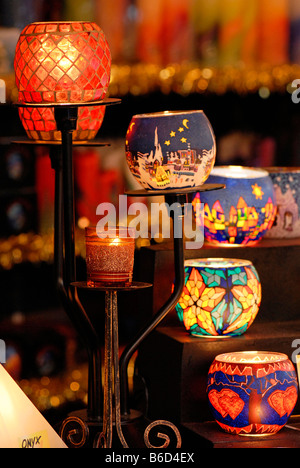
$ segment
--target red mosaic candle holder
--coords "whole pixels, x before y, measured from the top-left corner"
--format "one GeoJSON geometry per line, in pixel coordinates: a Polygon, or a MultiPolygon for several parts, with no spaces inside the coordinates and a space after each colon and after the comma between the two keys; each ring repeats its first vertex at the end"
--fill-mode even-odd
{"type": "Polygon", "coordinates": [[[46,103],[86,102],[102,100],[105,96],[110,82],[111,54],[105,35],[97,24],[85,22],[68,22],[46,23],[32,23],[24,28],[17,43],[14,63],[16,82],[19,92],[19,100],[23,102],[46,103]]]}
{"type": "MultiPolygon", "coordinates": [[[[61,134],[57,129],[53,108],[49,107],[50,103],[80,103],[98,101],[105,98],[110,81],[111,61],[111,53],[104,33],[97,24],[85,22],[59,22],[57,23],[33,23],[25,27],[17,43],[14,63],[16,82],[19,92],[19,101],[23,103],[48,104],[47,107],[28,107],[19,109],[19,116],[29,138],[36,140],[61,140],[61,134]]],[[[73,140],[89,140],[95,138],[102,124],[105,113],[105,106],[88,106],[79,108],[77,128],[73,135],[73,140]]]]}
{"type": "MultiPolygon", "coordinates": [[[[51,107],[19,107],[19,115],[23,126],[27,134],[28,138],[36,140],[49,141],[57,141],[61,140],[61,132],[58,130],[54,114],[54,109],[51,107]]],[[[91,140],[95,138],[102,125],[105,115],[106,106],[86,106],[78,108],[77,130],[73,132],[73,140],[80,141],[87,140],[91,140]]]]}

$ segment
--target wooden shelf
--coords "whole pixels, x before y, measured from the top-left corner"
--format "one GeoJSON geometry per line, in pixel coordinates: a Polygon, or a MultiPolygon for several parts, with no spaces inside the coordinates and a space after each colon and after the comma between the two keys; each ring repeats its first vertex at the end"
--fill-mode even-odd
{"type": "Polygon", "coordinates": [[[202,424],[190,423],[183,426],[186,429],[185,438],[192,437],[194,442],[197,441],[197,444],[204,448],[300,448],[300,416],[295,416],[290,419],[289,424],[276,434],[263,437],[244,437],[231,435],[221,431],[216,422],[207,422],[202,424]]]}
{"type": "MultiPolygon", "coordinates": [[[[300,238],[295,239],[264,239],[254,247],[225,247],[219,248],[205,244],[202,249],[185,250],[185,259],[206,258],[233,258],[250,260],[256,268],[262,284],[262,303],[256,321],[263,322],[290,320],[297,320],[300,316],[299,306],[300,302],[300,262],[300,238]]],[[[173,253],[172,243],[164,243],[142,248],[137,257],[137,268],[139,272],[139,281],[144,281],[153,284],[153,295],[149,297],[145,305],[145,313],[151,314],[153,310],[158,310],[168,298],[171,290],[174,278],[173,253]]],[[[176,313],[169,313],[164,323],[175,326],[178,322],[176,313]]]]}
{"type": "MultiPolygon", "coordinates": [[[[296,350],[292,346],[294,340],[300,337],[300,319],[293,321],[272,321],[267,324],[263,324],[255,321],[246,333],[241,336],[227,339],[209,338],[198,338],[190,336],[182,326],[160,327],[140,346],[138,361],[138,371],[146,385],[149,397],[148,404],[149,412],[148,416],[152,419],[168,419],[180,424],[193,423],[203,423],[213,419],[207,402],[206,383],[209,369],[216,355],[229,352],[244,351],[271,351],[280,352],[288,355],[291,360],[292,353],[296,350]]],[[[294,414],[300,414],[300,400],[294,409],[294,414]]]]}

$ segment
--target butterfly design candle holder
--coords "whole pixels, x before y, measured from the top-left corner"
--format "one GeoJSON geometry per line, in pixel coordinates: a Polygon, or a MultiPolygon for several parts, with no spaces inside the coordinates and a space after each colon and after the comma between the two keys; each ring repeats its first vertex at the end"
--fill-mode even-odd
{"type": "Polygon", "coordinates": [[[213,415],[219,426],[228,433],[247,436],[274,434],[284,427],[295,407],[298,396],[298,385],[296,372],[292,363],[285,354],[274,352],[245,351],[229,353],[216,356],[209,370],[207,385],[207,392],[209,404],[213,415]]]}
{"type": "Polygon", "coordinates": [[[186,188],[202,185],[207,179],[215,163],[216,151],[215,137],[209,121],[203,111],[194,110],[185,112],[176,111],[172,112],[164,112],[136,115],[132,117],[126,136],[126,156],[129,167],[133,175],[143,188],[155,190],[186,188]]]}
{"type": "Polygon", "coordinates": [[[273,184],[268,172],[264,170],[237,166],[220,166],[213,169],[208,179],[207,183],[220,183],[226,186],[221,195],[215,192],[196,194],[193,202],[195,209],[200,201],[204,206],[204,213],[196,216],[196,222],[204,225],[204,237],[207,242],[221,246],[245,245],[249,246],[257,244],[273,225],[277,209],[273,184]]]}
{"type": "Polygon", "coordinates": [[[261,283],[257,272],[251,261],[246,260],[213,258],[207,259],[185,260],[185,285],[180,299],[175,309],[179,318],[183,323],[186,329],[192,336],[199,337],[227,338],[241,335],[247,331],[258,314],[261,302],[261,283]]]}
{"type": "MultiPolygon", "coordinates": [[[[48,106],[52,103],[80,103],[98,101],[105,98],[110,81],[111,61],[111,53],[104,33],[97,24],[89,22],[43,22],[31,24],[25,27],[20,36],[17,44],[14,63],[16,83],[18,89],[20,102],[40,104],[46,103],[48,107],[28,107],[19,109],[20,118],[29,138],[37,140],[61,140],[61,135],[57,128],[54,115],[54,109],[48,106]]],[[[89,106],[79,110],[77,129],[74,133],[74,140],[88,140],[94,138],[101,126],[104,116],[104,108],[89,106]]]]}

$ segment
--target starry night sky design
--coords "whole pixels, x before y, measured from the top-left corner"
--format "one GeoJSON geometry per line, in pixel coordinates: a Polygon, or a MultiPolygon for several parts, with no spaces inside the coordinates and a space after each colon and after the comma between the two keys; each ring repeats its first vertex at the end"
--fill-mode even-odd
{"type": "Polygon", "coordinates": [[[158,133],[158,143],[160,144],[165,164],[167,161],[167,154],[173,152],[180,150],[187,150],[190,143],[190,149],[196,150],[198,155],[202,155],[202,150],[211,150],[215,143],[211,127],[205,115],[201,113],[187,114],[183,112],[182,114],[171,114],[165,115],[155,118],[146,117],[135,120],[135,125],[130,126],[132,130],[127,134],[130,139],[129,149],[135,157],[137,152],[144,153],[155,153],[155,132],[156,126],[158,133]]]}
{"type": "Polygon", "coordinates": [[[292,192],[298,207],[300,213],[300,175],[298,174],[293,175],[292,173],[280,173],[276,174],[274,173],[269,175],[271,176],[274,185],[278,185],[280,188],[283,195],[290,189],[292,192]]]}

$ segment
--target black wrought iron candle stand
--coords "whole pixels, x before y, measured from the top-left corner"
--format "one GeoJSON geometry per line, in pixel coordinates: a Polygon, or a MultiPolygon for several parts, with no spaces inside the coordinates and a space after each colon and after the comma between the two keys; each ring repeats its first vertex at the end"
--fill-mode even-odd
{"type": "Polygon", "coordinates": [[[181,189],[147,190],[136,190],[125,193],[130,196],[147,197],[164,196],[166,204],[170,207],[176,207],[170,211],[173,228],[174,276],[174,287],[172,293],[167,301],[150,321],[145,326],[138,335],[125,349],[120,360],[120,366],[122,414],[125,416],[130,414],[129,400],[128,395],[128,381],[127,376],[130,359],[143,341],[159,324],[176,305],[181,295],[184,285],[184,241],[183,222],[185,214],[185,204],[189,202],[189,196],[196,192],[200,192],[216,190],[224,188],[222,184],[207,184],[200,186],[181,189]]]}
{"type": "Polygon", "coordinates": [[[96,436],[93,444],[95,448],[111,448],[113,443],[113,428],[115,427],[119,441],[123,448],[128,448],[128,444],[124,436],[122,428],[120,389],[119,360],[119,337],[118,314],[118,304],[117,297],[119,292],[133,292],[145,288],[151,287],[151,284],[139,282],[134,282],[125,286],[96,286],[92,288],[85,282],[76,282],[71,285],[76,289],[84,289],[96,292],[105,292],[105,332],[104,361],[103,365],[104,369],[103,407],[102,431],[96,436]]]}
{"type": "MultiPolygon", "coordinates": [[[[26,103],[22,102],[15,105],[19,107],[44,107],[53,108],[58,131],[61,131],[62,138],[61,142],[55,141],[46,142],[49,147],[52,166],[55,171],[55,209],[54,232],[54,257],[55,279],[60,297],[64,308],[78,334],[83,341],[87,352],[89,365],[88,384],[87,423],[98,424],[102,419],[102,402],[101,357],[101,347],[99,337],[79,299],[77,289],[71,287],[71,283],[76,281],[75,229],[74,177],[73,164],[73,133],[76,129],[79,107],[97,105],[103,105],[107,106],[121,103],[119,99],[107,99],[91,103],[26,103]]],[[[34,141],[34,145],[45,144],[44,141],[34,141]]],[[[79,145],[87,145],[87,142],[80,142],[79,145]]],[[[33,144],[29,140],[26,144],[33,144]]]]}
{"type": "MultiPolygon", "coordinates": [[[[17,106],[26,107],[53,107],[58,128],[62,136],[61,142],[27,142],[27,144],[49,144],[52,166],[55,171],[55,211],[54,234],[54,258],[56,282],[64,308],[79,336],[83,341],[87,350],[89,371],[88,382],[88,400],[86,416],[72,414],[62,423],[60,435],[68,446],[74,448],[87,447],[100,447],[111,448],[113,444],[113,430],[115,426],[119,441],[124,448],[128,447],[121,426],[131,419],[132,411],[129,406],[128,389],[128,365],[131,358],[142,342],[158,325],[175,306],[179,299],[184,285],[184,239],[181,220],[184,216],[184,205],[189,194],[200,191],[215,190],[224,187],[219,185],[207,185],[186,189],[154,191],[139,190],[126,193],[131,196],[163,196],[169,205],[176,203],[179,210],[172,211],[173,231],[175,226],[181,226],[181,232],[174,234],[174,289],[166,303],[151,319],[126,348],[119,361],[117,294],[122,291],[129,291],[152,286],[144,283],[133,283],[130,287],[118,288],[91,288],[85,283],[76,282],[75,225],[74,182],[72,153],[73,149],[73,133],[76,129],[79,107],[101,105],[109,106],[121,102],[117,99],[106,99],[98,102],[57,104],[18,103],[17,106]],[[102,388],[102,368],[101,341],[94,326],[80,301],[78,293],[79,289],[105,292],[105,319],[104,388],[102,388]]],[[[149,439],[150,430],[157,426],[169,427],[175,433],[177,449],[182,445],[179,430],[170,422],[161,420],[150,423],[143,434],[146,447],[153,447],[149,439]]],[[[161,448],[169,446],[169,436],[160,433],[160,437],[164,442],[161,448]]],[[[83,145],[93,144],[88,142],[75,143],[83,145]]]]}

